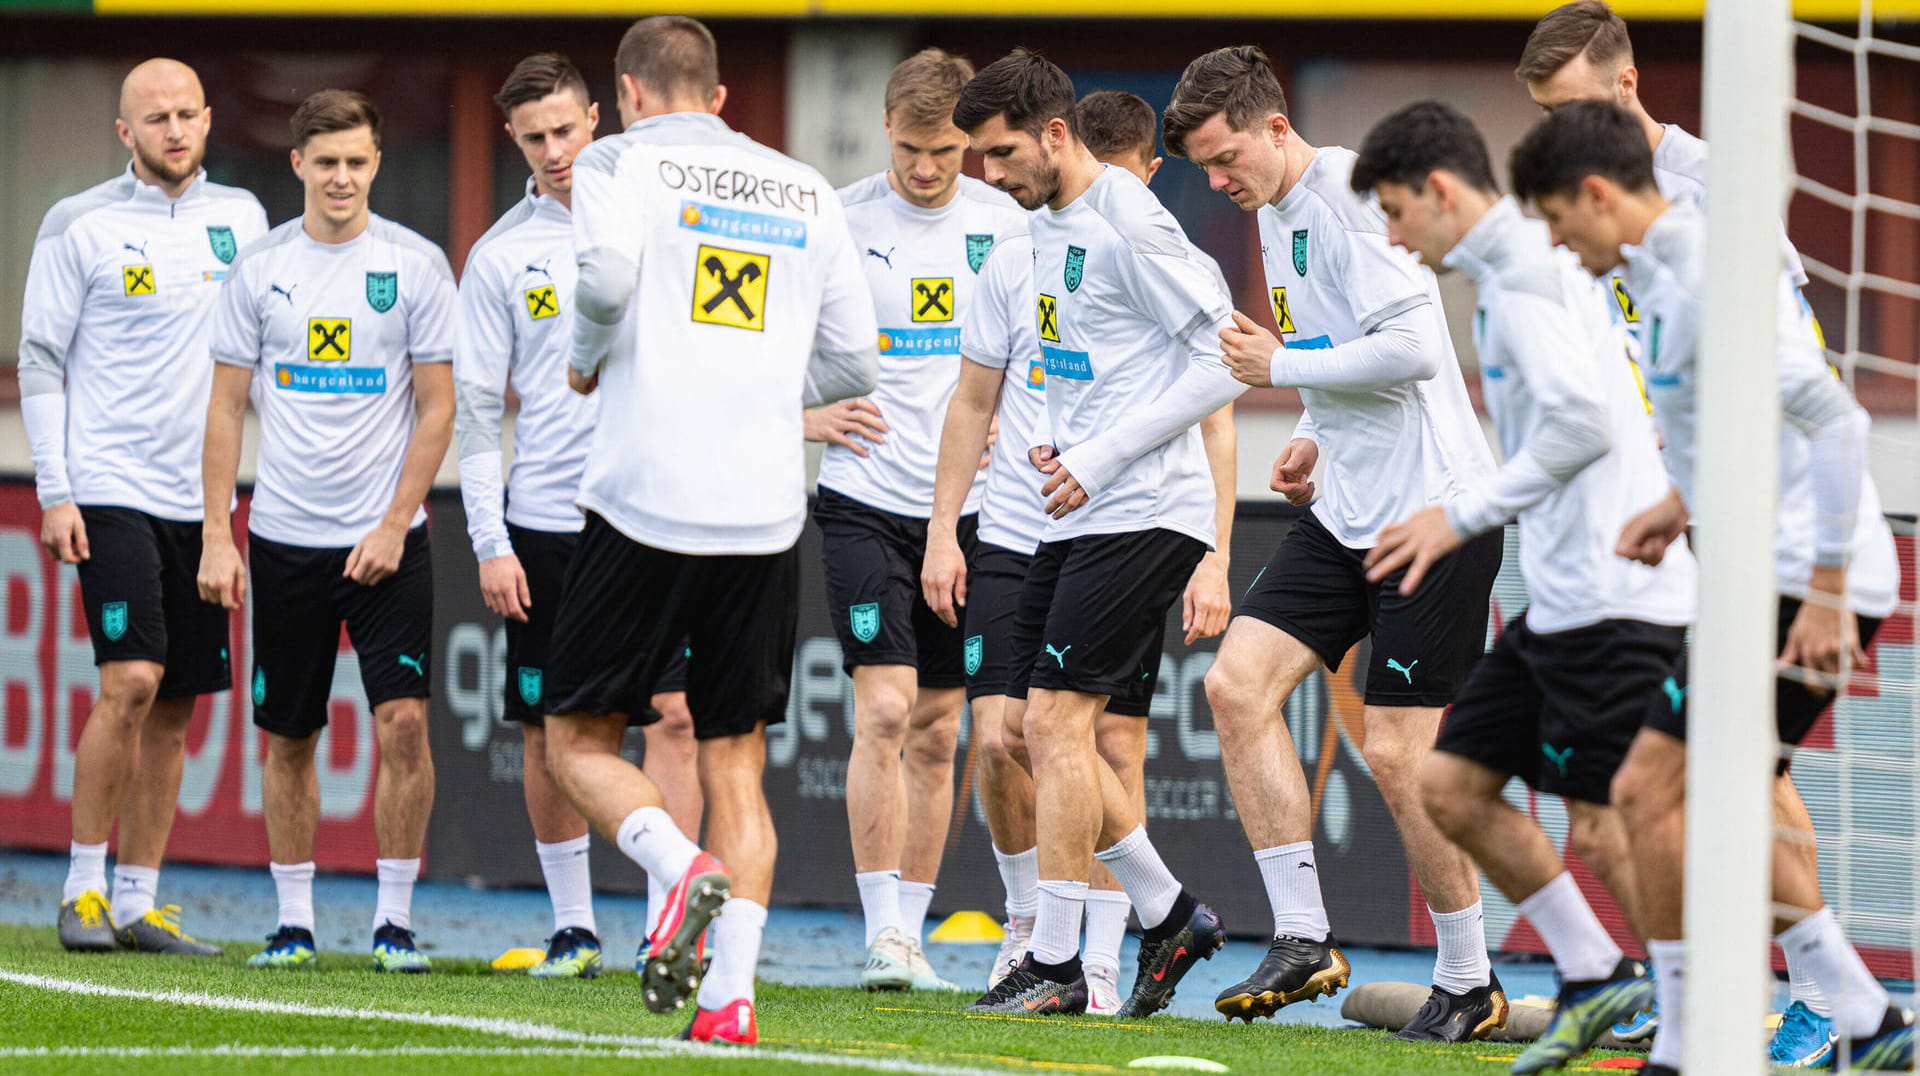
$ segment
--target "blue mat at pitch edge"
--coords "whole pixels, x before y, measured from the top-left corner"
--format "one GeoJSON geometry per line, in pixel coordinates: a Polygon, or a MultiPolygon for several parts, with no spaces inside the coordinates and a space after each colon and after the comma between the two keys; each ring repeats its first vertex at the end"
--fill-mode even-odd
{"type": "MultiPolygon", "coordinates": [[[[426,951],[434,955],[490,959],[513,945],[541,945],[552,925],[550,904],[541,890],[484,890],[446,882],[423,882],[414,890],[413,927],[426,951]]],[[[760,969],[761,978],[782,983],[834,986],[855,986],[863,957],[861,917],[854,908],[772,908],[760,969]]],[[[276,896],[267,870],[170,865],[162,871],[160,902],[181,904],[185,929],[205,938],[264,938],[274,927],[276,896]]],[[[68,863],[58,855],[0,851],[0,923],[53,924],[68,863]]],[[[355,951],[369,949],[377,884],[369,877],[321,874],[315,881],[316,937],[322,948],[355,951]]],[[[1218,1018],[1211,1004],[1216,993],[1250,973],[1265,951],[1261,943],[1235,941],[1186,977],[1170,1013],[1206,1019],[1218,1018]]],[[[598,894],[594,911],[610,966],[625,969],[644,934],[645,900],[632,895],[598,894]]],[[[1354,970],[1351,987],[1374,981],[1427,982],[1433,958],[1429,952],[1345,948],[1354,970]]],[[[971,989],[983,989],[994,945],[929,945],[929,959],[942,975],[971,989]]],[[[1550,963],[1500,963],[1495,968],[1510,996],[1554,993],[1555,983],[1550,963]]],[[[1280,1021],[1342,1027],[1337,998],[1284,1009],[1280,1021]]],[[[1122,987],[1132,980],[1137,938],[1130,936],[1122,950],[1122,987]]]]}

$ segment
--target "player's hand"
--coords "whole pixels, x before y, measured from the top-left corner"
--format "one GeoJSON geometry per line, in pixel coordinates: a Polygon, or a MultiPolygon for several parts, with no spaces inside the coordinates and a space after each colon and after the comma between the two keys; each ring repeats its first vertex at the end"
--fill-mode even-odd
{"type": "Polygon", "coordinates": [[[216,538],[203,542],[203,551],[197,578],[197,587],[202,600],[230,610],[240,610],[244,602],[247,581],[245,567],[231,538],[216,538]]]}
{"type": "Polygon", "coordinates": [[[1264,327],[1236,310],[1232,312],[1233,327],[1221,329],[1219,335],[1223,350],[1223,360],[1237,380],[1252,387],[1272,387],[1271,373],[1272,357],[1280,345],[1278,339],[1264,327]]]}
{"type": "Polygon", "coordinates": [[[1623,529],[1616,545],[1616,555],[1652,566],[1660,565],[1668,547],[1684,533],[1688,522],[1688,513],[1677,489],[1669,489],[1668,494],[1659,502],[1630,519],[1623,529]]]}
{"type": "Polygon", "coordinates": [[[530,591],[524,570],[516,555],[511,553],[481,561],[479,565],[480,584],[484,602],[488,609],[510,620],[526,623],[528,619],[525,610],[531,607],[530,591]]]}
{"type": "Polygon", "coordinates": [[[924,556],[921,577],[924,600],[939,619],[949,627],[959,628],[959,612],[966,605],[967,566],[964,554],[952,531],[936,534],[930,531],[924,556]]]}
{"type": "Polygon", "coordinates": [[[1448,521],[1443,506],[1432,506],[1383,531],[1377,544],[1366,556],[1364,564],[1369,582],[1378,584],[1403,567],[1405,572],[1398,589],[1401,596],[1413,595],[1430,568],[1461,545],[1461,539],[1448,521]]]}
{"type": "Polygon", "coordinates": [[[398,570],[404,549],[407,532],[405,527],[396,528],[383,523],[365,537],[351,550],[342,576],[364,586],[374,586],[393,576],[398,570]]]}
{"type": "Polygon", "coordinates": [[[597,371],[592,376],[583,376],[569,365],[567,373],[568,384],[572,391],[584,396],[593,394],[597,389],[599,375],[597,371]]]}
{"type": "Polygon", "coordinates": [[[1059,470],[1058,453],[1053,445],[1039,445],[1030,449],[1028,455],[1030,461],[1035,468],[1044,474],[1052,475],[1059,470]]]}
{"type": "Polygon", "coordinates": [[[994,447],[997,442],[999,431],[999,417],[996,411],[990,422],[987,438],[978,469],[982,471],[987,469],[991,461],[994,447]]]}
{"type": "Polygon", "coordinates": [[[77,564],[88,559],[90,554],[84,521],[77,505],[70,501],[44,510],[41,537],[42,545],[53,558],[60,563],[77,564]]]}
{"type": "Polygon", "coordinates": [[[803,411],[804,440],[840,445],[863,457],[869,454],[863,442],[883,443],[889,430],[877,405],[867,398],[857,398],[803,411]]]}
{"type": "Polygon", "coordinates": [[[1274,462],[1270,480],[1270,488],[1284,496],[1289,503],[1295,506],[1303,506],[1311,502],[1315,492],[1315,485],[1310,478],[1317,463],[1318,453],[1317,443],[1309,438],[1292,439],[1274,462]]]}
{"type": "Polygon", "coordinates": [[[1859,642],[1857,621],[1852,611],[1844,607],[1845,569],[1817,568],[1810,583],[1808,599],[1802,603],[1790,627],[1787,639],[1778,659],[1778,668],[1783,671],[1801,669],[1813,675],[1804,678],[1807,687],[1815,692],[1828,693],[1838,686],[1842,655],[1846,656],[1849,666],[1857,667],[1865,662],[1866,656],[1859,642]]]}
{"type": "Polygon", "coordinates": [[[1207,553],[1196,568],[1184,593],[1182,622],[1186,645],[1192,645],[1196,640],[1218,636],[1226,629],[1231,613],[1231,599],[1226,556],[1218,551],[1207,553]]]}
{"type": "Polygon", "coordinates": [[[1088,495],[1057,457],[1051,457],[1046,461],[1053,469],[1041,468],[1050,475],[1041,490],[1042,495],[1048,498],[1045,508],[1046,513],[1057,520],[1088,504],[1088,495]]]}

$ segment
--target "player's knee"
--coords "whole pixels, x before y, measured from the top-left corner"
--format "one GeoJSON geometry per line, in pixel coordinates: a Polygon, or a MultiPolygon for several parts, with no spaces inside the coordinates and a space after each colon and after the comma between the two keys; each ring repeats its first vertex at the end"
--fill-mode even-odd
{"type": "Polygon", "coordinates": [[[1662,802],[1668,798],[1658,787],[1657,774],[1646,767],[1629,764],[1619,768],[1610,784],[1610,800],[1629,830],[1636,830],[1657,820],[1662,810],[1662,802]]]}
{"type": "Polygon", "coordinates": [[[1217,730],[1224,737],[1231,737],[1249,727],[1248,722],[1256,720],[1262,708],[1260,703],[1263,690],[1255,671],[1242,668],[1234,662],[1216,660],[1207,672],[1204,682],[1206,697],[1214,715],[1217,730]]]}
{"type": "Polygon", "coordinates": [[[1104,718],[1096,728],[1096,748],[1103,761],[1119,774],[1143,765],[1145,751],[1145,722],[1140,718],[1127,718],[1112,720],[1104,718]]]}
{"type": "Polygon", "coordinates": [[[1616,825],[1609,825],[1598,810],[1582,810],[1569,813],[1569,842],[1582,859],[1602,878],[1610,877],[1614,866],[1625,858],[1624,830],[1616,825]]]}
{"type": "Polygon", "coordinates": [[[928,766],[951,765],[956,754],[959,725],[959,715],[956,711],[937,715],[930,720],[915,725],[905,742],[906,758],[919,765],[928,766]]]}
{"type": "Polygon", "coordinates": [[[102,676],[98,707],[130,722],[136,726],[151,708],[157,696],[163,668],[148,662],[115,663],[112,673],[102,676]]]}
{"type": "Polygon", "coordinates": [[[897,752],[904,743],[911,718],[912,698],[887,687],[878,687],[856,701],[855,741],[870,742],[897,752]]]}
{"type": "Polygon", "coordinates": [[[662,737],[675,742],[683,741],[687,748],[691,750],[694,740],[694,727],[693,718],[684,693],[674,693],[669,695],[655,696],[651,704],[660,715],[660,720],[648,728],[649,739],[662,737]]]}
{"type": "Polygon", "coordinates": [[[1416,794],[1415,782],[1424,785],[1422,763],[1431,752],[1391,736],[1369,735],[1362,747],[1362,756],[1384,796],[1392,797],[1397,790],[1405,788],[1410,794],[1416,794]]]}
{"type": "Polygon", "coordinates": [[[1450,837],[1471,827],[1480,805],[1470,802],[1448,759],[1437,753],[1431,753],[1419,769],[1419,793],[1422,804],[1437,828],[1450,837]]]}
{"type": "Polygon", "coordinates": [[[1024,732],[1024,722],[1007,722],[1002,724],[999,745],[1000,749],[1010,763],[1030,772],[1032,768],[1032,758],[1024,732]]]}
{"type": "Polygon", "coordinates": [[[424,699],[400,699],[376,708],[376,721],[383,760],[404,765],[416,765],[426,761],[428,754],[427,711],[424,699]]]}

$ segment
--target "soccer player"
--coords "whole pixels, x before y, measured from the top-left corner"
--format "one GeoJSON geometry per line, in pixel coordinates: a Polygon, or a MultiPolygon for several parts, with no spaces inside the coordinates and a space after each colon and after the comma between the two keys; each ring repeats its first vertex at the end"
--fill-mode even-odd
{"type": "Polygon", "coordinates": [[[1281,711],[1288,694],[1316,669],[1336,672],[1348,651],[1370,634],[1373,666],[1366,671],[1363,755],[1400,832],[1412,872],[1424,892],[1439,944],[1430,1003],[1402,1037],[1441,1040],[1479,1025],[1495,1006],[1475,871],[1468,857],[1437,831],[1422,802],[1418,769],[1486,636],[1488,596],[1503,553],[1498,529],[1476,536],[1435,566],[1417,593],[1401,594],[1399,577],[1369,582],[1361,566],[1385,526],[1459,495],[1490,470],[1490,455],[1469,402],[1441,313],[1435,279],[1412,255],[1389,247],[1380,209],[1351,190],[1352,151],[1308,145],[1288,120],[1285,96],[1263,51],[1245,46],[1215,50],[1189,64],[1163,117],[1167,148],[1205,168],[1211,184],[1257,217],[1278,339],[1242,314],[1222,337],[1227,361],[1245,383],[1299,387],[1306,412],[1273,469],[1273,488],[1301,506],[1313,498],[1315,462],[1326,458],[1320,499],[1279,545],[1239,608],[1206,681],[1232,794],[1263,876],[1274,917],[1274,940],[1250,977],[1218,995],[1219,1012],[1249,1020],[1346,985],[1350,965],[1331,937],[1314,856],[1309,792],[1281,711]],[[1462,1006],[1479,1015],[1454,1020],[1462,1006]]]}
{"type": "Polygon", "coordinates": [[[1224,926],[1167,870],[1111,765],[1098,754],[1094,726],[1111,697],[1137,692],[1157,655],[1165,614],[1214,540],[1217,494],[1197,425],[1240,393],[1219,360],[1217,331],[1229,322],[1230,300],[1213,272],[1137,176],[1096,162],[1074,130],[1075,96],[1066,72],[1039,56],[1021,49],[985,68],[963,90],[953,118],[985,160],[985,176],[1030,211],[1035,311],[1049,412],[1030,437],[1030,460],[1049,476],[1041,490],[1050,517],[1014,610],[1005,722],[1025,742],[1034,778],[1039,898],[1028,954],[975,1008],[1043,1013],[1083,1012],[1088,994],[1077,949],[1092,857],[1119,878],[1145,930],[1134,987],[1118,1015],[1146,1016],[1166,1006],[1185,973],[1224,944],[1224,926]]]}
{"type": "MultiPolygon", "coordinates": [[[[1003,237],[981,271],[972,330],[963,332],[962,353],[969,359],[947,413],[923,582],[928,603],[942,619],[957,626],[964,615],[968,660],[968,693],[980,755],[980,797],[1006,893],[1008,925],[988,980],[989,991],[1018,964],[1031,935],[1038,890],[1032,783],[1025,751],[1011,749],[1001,721],[1010,656],[1007,635],[1020,588],[1047,521],[1039,491],[1046,478],[1024,459],[1024,447],[1044,407],[1044,373],[1031,306],[1031,239],[1024,232],[1003,237]],[[973,468],[996,417],[1000,424],[980,509],[980,536],[971,570],[957,540],[957,519],[973,468]]],[[[1075,125],[1094,158],[1149,181],[1162,162],[1154,153],[1157,119],[1149,103],[1130,93],[1103,90],[1089,93],[1075,107],[1075,125]]],[[[1119,953],[1132,905],[1109,870],[1096,862],[1088,895],[1082,961],[1088,987],[1088,1015],[1113,1015],[1119,1010],[1119,953]]],[[[1096,746],[1144,818],[1145,725],[1157,676],[1157,641],[1149,672],[1131,698],[1113,697],[1095,724],[1096,746]]],[[[1228,536],[1196,568],[1182,601],[1188,643],[1224,630],[1231,601],[1226,578],[1228,536]]],[[[1234,432],[1230,409],[1221,409],[1200,424],[1216,484],[1218,534],[1230,536],[1234,499],[1234,432]]]]}
{"type": "MultiPolygon", "coordinates": [[[[1677,126],[1654,121],[1638,98],[1638,72],[1626,23],[1598,0],[1564,4],[1541,19],[1528,38],[1515,74],[1546,112],[1580,100],[1611,101],[1632,115],[1652,149],[1655,184],[1668,201],[1704,211],[1708,144],[1677,126]]],[[[1769,1047],[1770,1060],[1778,1064],[1822,1063],[1831,1048],[1831,1007],[1795,950],[1787,949],[1790,1002],[1769,1047]]],[[[1777,524],[1776,586],[1784,596],[1804,600],[1810,586],[1833,593],[1834,580],[1814,571],[1814,521],[1811,503],[1783,501],[1777,524]]],[[[1799,908],[1819,908],[1817,849],[1811,818],[1790,776],[1774,784],[1775,825],[1798,836],[1776,847],[1776,855],[1805,859],[1792,873],[1804,883],[1781,897],[1785,903],[1799,908]]],[[[1894,561],[1877,557],[1885,525],[1877,506],[1861,501],[1855,522],[1867,547],[1877,552],[1875,562],[1854,565],[1848,602],[1860,615],[1884,618],[1897,603],[1894,561]]],[[[1792,424],[1782,426],[1782,488],[1802,482],[1809,451],[1804,434],[1792,424]]],[[[1619,271],[1611,279],[1620,309],[1638,338],[1646,326],[1619,271]]],[[[1795,288],[1808,283],[1803,264],[1782,227],[1781,249],[1795,288]]],[[[1614,1031],[1631,1040],[1651,1036],[1657,1026],[1658,1009],[1614,1031]]]]}
{"type": "MultiPolygon", "coordinates": [[[[1693,487],[1695,374],[1705,253],[1705,219],[1695,208],[1670,201],[1661,193],[1644,133],[1632,115],[1606,101],[1563,105],[1524,138],[1513,155],[1515,196],[1532,198],[1556,235],[1597,276],[1624,269],[1627,286],[1650,330],[1640,357],[1664,442],[1664,456],[1673,487],[1668,497],[1628,523],[1618,541],[1619,553],[1649,563],[1658,563],[1684,531],[1693,487]]],[[[1862,606],[1898,590],[1891,538],[1865,467],[1869,419],[1824,362],[1811,311],[1800,297],[1788,265],[1778,280],[1778,378],[1783,416],[1803,439],[1782,438],[1782,514],[1811,505],[1811,532],[1800,547],[1785,544],[1796,532],[1784,519],[1778,527],[1776,576],[1796,582],[1803,598],[1782,587],[1778,627],[1781,664],[1802,666],[1827,680],[1814,686],[1782,676],[1776,686],[1777,735],[1789,747],[1800,742],[1829,703],[1833,678],[1861,656],[1881,621],[1862,606]]],[[[1684,814],[1686,668],[1684,658],[1658,698],[1613,787],[1630,835],[1641,892],[1639,904],[1658,983],[1661,1020],[1648,1069],[1673,1072],[1681,1053],[1684,943],[1680,941],[1684,814]]],[[[1779,943],[1832,1006],[1834,1055],[1862,1069],[1909,1068],[1913,1059],[1913,1027],[1860,960],[1822,900],[1810,855],[1785,854],[1775,858],[1774,902],[1799,913],[1775,918],[1779,943]]],[[[1776,811],[1790,759],[1788,751],[1776,770],[1776,811]]]]}
{"type": "MultiPolygon", "coordinates": [[[[541,699],[553,614],[583,518],[573,503],[598,408],[597,398],[572,393],[563,375],[575,280],[570,208],[573,160],[592,140],[599,113],[578,70],[560,53],[538,53],[519,62],[497,95],[508,133],[532,170],[527,197],[484,235],[471,252],[461,284],[454,364],[462,494],[486,603],[507,622],[506,716],[521,724],[525,742],[522,783],[555,916],[546,959],[529,971],[535,977],[593,977],[603,965],[592,908],[588,825],[554,784],[548,771],[541,699]],[[500,447],[505,389],[510,385],[520,398],[511,488],[503,491],[500,447]]],[[[683,678],[655,691],[649,710],[666,718],[647,725],[646,767],[663,789],[678,824],[697,831],[700,809],[683,678]]],[[[649,878],[649,915],[664,903],[665,883],[649,878]]]]}
{"type": "MultiPolygon", "coordinates": [[[[1681,653],[1697,587],[1695,563],[1684,548],[1654,568],[1617,558],[1611,548],[1626,521],[1667,495],[1657,436],[1625,353],[1625,334],[1593,279],[1509,198],[1499,196],[1484,141],[1469,119],[1449,106],[1428,102],[1401,109],[1372,128],[1355,162],[1351,182],[1356,192],[1377,194],[1391,239],[1440,272],[1456,268],[1473,280],[1478,297],[1473,323],[1488,412],[1498,431],[1505,463],[1461,493],[1386,529],[1366,561],[1370,579],[1382,580],[1404,568],[1401,590],[1414,593],[1431,565],[1473,536],[1518,520],[1522,572],[1531,601],[1470,675],[1423,767],[1424,800],[1437,824],[1533,922],[1556,961],[1564,985],[1550,1030],[1515,1066],[1524,1072],[1563,1035],[1583,1024],[1605,1028],[1621,1015],[1651,1005],[1653,985],[1609,938],[1540,825],[1501,798],[1510,777],[1566,801],[1573,845],[1629,909],[1635,897],[1625,836],[1608,790],[1655,694],[1681,653]]],[[[1494,978],[1492,1012],[1454,1038],[1475,1038],[1503,1021],[1507,1005],[1494,978]]],[[[1457,1020],[1473,1008],[1449,1002],[1457,1020]]]]}
{"type": "Polygon", "coordinates": [[[370,212],[367,199],[380,165],[381,117],[374,103],[354,91],[322,90],[302,101],[291,118],[293,169],[305,188],[304,212],[241,253],[222,292],[210,350],[216,362],[204,453],[206,524],[198,587],[203,598],[231,610],[242,607],[250,574],[254,599],[253,721],[268,734],[262,800],[279,908],[277,931],[249,962],[254,967],[291,967],[314,962],[313,848],[320,807],[314,753],[327,717],[342,622],[358,656],[360,678],[373,712],[380,758],[374,801],[378,894],[373,923],[373,966],[380,971],[426,973],[431,965],[411,933],[410,906],[435,788],[426,722],[431,663],[432,574],[424,502],[452,435],[454,281],[444,253],[420,235],[370,212]],[[250,392],[262,424],[246,564],[235,547],[229,511],[250,392]]]}
{"type": "Polygon", "coordinates": [[[157,878],[177,802],[187,727],[197,696],[229,688],[228,617],[198,601],[193,581],[200,555],[201,490],[197,461],[211,376],[206,360],[209,315],[237,249],[266,233],[266,216],[252,193],[208,182],[202,166],[212,116],[195,71],[175,60],[151,59],[136,66],[123,81],[115,130],[132,157],[125,173],[50,208],[33,245],[24,300],[19,365],[22,407],[43,515],[42,544],[57,561],[77,565],[100,685],[74,754],[70,866],[57,919],[60,942],[72,951],[121,949],[215,956],[220,950],[181,933],[176,906],[155,909],[157,878]],[[118,821],[120,852],[109,905],[106,875],[107,844],[118,821]]]}
{"type": "MultiPolygon", "coordinates": [[[[1000,232],[1023,225],[1021,212],[1009,197],[960,172],[967,137],[952,124],[953,104],[974,70],[967,60],[930,47],[896,65],[886,86],[884,120],[891,149],[890,167],[838,191],[881,322],[881,379],[873,395],[808,412],[808,438],[829,442],[821,460],[815,520],[821,529],[828,600],[854,690],[855,726],[845,790],[856,878],[865,920],[866,958],[860,981],[866,990],[957,990],[934,973],[921,947],[921,937],[952,817],[953,763],[964,689],[963,646],[959,630],[940,622],[920,599],[916,575],[926,548],[941,420],[960,373],[959,340],[971,308],[976,274],[1000,232]]],[[[972,547],[980,482],[974,481],[958,534],[964,549],[972,547]]]]}
{"type": "Polygon", "coordinates": [[[579,268],[568,378],[577,391],[603,393],[602,414],[621,418],[596,425],[577,502],[587,517],[561,596],[545,683],[549,766],[574,807],[650,875],[676,880],[641,967],[646,1004],[656,1012],[673,1012],[698,987],[697,1012],[683,1035],[697,1041],[757,1042],[753,976],[771,887],[776,837],[762,788],[766,725],[783,721],[796,632],[798,573],[796,541],[806,517],[802,410],[871,391],[877,374],[877,320],[840,203],[820,173],[732,131],[717,115],[726,98],[711,32],[689,17],[659,15],[633,24],[617,50],[618,106],[625,133],[596,142],[574,160],[574,247],[579,268]],[[641,707],[683,638],[694,651],[687,683],[712,854],[695,845],[668,816],[655,783],[617,754],[628,714],[641,707]],[[712,970],[701,977],[699,940],[715,917],[712,970]],[[715,413],[729,418],[724,437],[713,433],[715,413]]]}

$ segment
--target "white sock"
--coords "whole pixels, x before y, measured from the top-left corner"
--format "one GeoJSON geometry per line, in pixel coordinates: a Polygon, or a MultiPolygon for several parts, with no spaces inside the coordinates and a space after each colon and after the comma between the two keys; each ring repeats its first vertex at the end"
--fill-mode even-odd
{"type": "Polygon", "coordinates": [[[898,884],[897,896],[903,931],[916,945],[921,943],[925,920],[936,888],[934,883],[900,880],[898,884]]]}
{"type": "Polygon", "coordinates": [[[887,928],[903,929],[900,896],[900,879],[897,871],[871,871],[857,873],[855,877],[864,914],[866,945],[870,947],[878,935],[887,928]]]}
{"type": "Polygon", "coordinates": [[[1151,929],[1163,923],[1182,892],[1181,884],[1165,865],[1142,825],[1107,849],[1095,853],[1095,858],[1108,867],[1132,902],[1144,929],[1151,929]]]}
{"type": "Polygon", "coordinates": [[[312,896],[312,886],[315,873],[315,863],[309,861],[297,864],[270,863],[270,870],[275,884],[279,907],[277,925],[302,928],[312,932],[316,924],[312,896]]]}
{"type": "Polygon", "coordinates": [[[664,912],[667,898],[673,883],[669,881],[663,881],[650,873],[647,877],[647,891],[646,924],[647,936],[651,938],[659,923],[664,912]]]}
{"type": "Polygon", "coordinates": [[[1035,962],[1053,965],[1066,963],[1078,955],[1083,913],[1090,888],[1087,882],[1042,880],[1037,883],[1038,901],[1034,931],[1027,951],[1035,962]]]}
{"type": "Polygon", "coordinates": [[[116,923],[130,925],[143,917],[154,908],[159,869],[127,865],[116,865],[113,875],[113,885],[111,901],[113,919],[116,923]]]}
{"type": "Polygon", "coordinates": [[[1131,903],[1124,892],[1090,889],[1086,895],[1085,912],[1085,942],[1082,952],[1082,965],[1104,967],[1118,973],[1120,950],[1125,935],[1131,903]]]}
{"type": "Polygon", "coordinates": [[[713,956],[712,964],[699,988],[697,1005],[711,1012],[742,998],[750,1003],[754,1000],[754,976],[768,914],[765,906],[744,898],[733,898],[724,903],[711,928],[709,951],[713,956]]]}
{"type": "Polygon", "coordinates": [[[597,933],[592,904],[591,872],[589,859],[590,833],[574,839],[553,843],[534,842],[553,908],[555,933],[573,926],[597,933]]]}
{"type": "Polygon", "coordinates": [[[89,845],[72,841],[70,845],[70,866],[63,890],[62,903],[70,902],[89,891],[97,892],[105,896],[108,890],[106,870],[108,842],[89,845]]]}
{"type": "Polygon", "coordinates": [[[1799,1002],[1819,1016],[1830,1019],[1832,1015],[1831,1003],[1815,979],[1813,972],[1804,956],[1797,955],[1797,951],[1782,944],[1789,980],[1790,990],[1789,1003],[1799,1002]]]}
{"type": "Polygon", "coordinates": [[[666,811],[657,807],[643,807],[632,812],[622,823],[617,833],[617,843],[621,851],[650,875],[664,879],[668,887],[676,885],[689,868],[701,849],[683,834],[666,811]]]}
{"type": "Polygon", "coordinates": [[[1013,854],[1004,853],[996,846],[993,850],[1006,893],[1005,908],[1008,919],[1032,919],[1036,913],[1038,872],[1037,847],[1013,854]]]}
{"type": "Polygon", "coordinates": [[[1684,1046],[1683,1006],[1685,989],[1685,940],[1647,941],[1647,948],[1653,969],[1660,1022],[1649,1053],[1648,1064],[1665,1064],[1677,1069],[1681,1066],[1684,1046]]]}
{"type": "Polygon", "coordinates": [[[1563,872],[1532,895],[1519,903],[1518,909],[1532,923],[1553,956],[1562,979],[1574,981],[1600,980],[1609,976],[1624,955],[1601,925],[1569,872],[1563,872]]]}
{"type": "Polygon", "coordinates": [[[1835,1031],[1844,1037],[1862,1037],[1870,1035],[1881,1026],[1889,1003],[1887,992],[1867,969],[1852,944],[1848,942],[1830,908],[1823,908],[1779,935],[1779,942],[1791,961],[1796,956],[1803,961],[1830,1003],[1835,1031]]]}
{"type": "Polygon", "coordinates": [[[372,928],[377,931],[382,925],[389,923],[402,929],[410,929],[410,907],[414,885],[419,875],[420,859],[383,859],[376,860],[378,886],[376,908],[372,928]]]}
{"type": "Polygon", "coordinates": [[[1433,977],[1433,983],[1457,995],[1490,983],[1490,962],[1485,942],[1482,904],[1477,900],[1472,906],[1450,913],[1440,913],[1429,908],[1429,914],[1436,932],[1438,950],[1433,977]]]}
{"type": "Polygon", "coordinates": [[[1330,930],[1319,882],[1313,844],[1310,840],[1255,851],[1254,855],[1267,890],[1274,921],[1274,937],[1289,936],[1311,941],[1324,941],[1330,936],[1330,930]]]}

